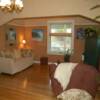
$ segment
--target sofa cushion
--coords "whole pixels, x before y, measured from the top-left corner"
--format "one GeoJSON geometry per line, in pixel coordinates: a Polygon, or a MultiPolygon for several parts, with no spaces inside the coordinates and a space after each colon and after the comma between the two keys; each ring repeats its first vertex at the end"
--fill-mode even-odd
{"type": "Polygon", "coordinates": [[[28,57],[33,56],[32,51],[31,49],[21,49],[21,56],[24,57],[28,57]]]}
{"type": "Polygon", "coordinates": [[[0,53],[0,57],[9,58],[16,59],[24,57],[33,57],[33,53],[31,49],[15,49],[9,50],[11,49],[7,49],[5,50],[1,50],[0,53]]]}
{"type": "Polygon", "coordinates": [[[0,52],[0,57],[5,57],[5,54],[3,50],[1,51],[0,52]]]}
{"type": "Polygon", "coordinates": [[[97,77],[99,73],[97,71],[93,66],[85,64],[80,63],[79,65],[78,63],[78,65],[75,69],[72,74],[71,79],[67,88],[68,89],[75,88],[79,89],[83,89],[87,91],[89,93],[94,97],[95,97],[96,93],[95,95],[98,85],[98,84],[96,80],[96,76],[97,77]]]}
{"type": "Polygon", "coordinates": [[[21,58],[21,53],[19,49],[15,49],[14,52],[14,57],[15,59],[20,58],[21,58]]]}
{"type": "Polygon", "coordinates": [[[81,89],[70,89],[68,90],[63,92],[59,95],[57,97],[58,99],[65,100],[93,100],[92,96],[86,91],[81,89]]]}
{"type": "Polygon", "coordinates": [[[5,58],[13,58],[14,53],[10,51],[6,51],[5,54],[5,58]]]}

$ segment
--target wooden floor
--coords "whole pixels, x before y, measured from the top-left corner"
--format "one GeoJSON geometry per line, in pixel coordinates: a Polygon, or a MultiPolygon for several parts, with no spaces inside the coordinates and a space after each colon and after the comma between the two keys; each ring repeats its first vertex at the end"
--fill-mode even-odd
{"type": "MultiPolygon", "coordinates": [[[[29,68],[21,72],[14,75],[0,74],[0,100],[56,100],[56,98],[54,97],[51,89],[49,77],[48,66],[44,65],[46,66],[42,66],[35,64],[33,65],[29,68]]],[[[99,91],[95,100],[100,100],[100,98],[99,91]]]]}

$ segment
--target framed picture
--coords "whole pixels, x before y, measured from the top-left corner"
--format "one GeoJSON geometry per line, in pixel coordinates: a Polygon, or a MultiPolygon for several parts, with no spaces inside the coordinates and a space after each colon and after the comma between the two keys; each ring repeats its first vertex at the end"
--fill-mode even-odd
{"type": "Polygon", "coordinates": [[[6,39],[9,43],[13,43],[12,44],[16,42],[16,32],[14,28],[9,28],[7,32],[6,33],[6,39]]]}
{"type": "Polygon", "coordinates": [[[43,41],[44,34],[44,30],[42,29],[33,29],[32,32],[32,36],[33,40],[42,41],[43,41]]]}
{"type": "Polygon", "coordinates": [[[79,39],[84,39],[85,37],[85,29],[83,28],[77,28],[76,31],[76,38],[79,39]]]}

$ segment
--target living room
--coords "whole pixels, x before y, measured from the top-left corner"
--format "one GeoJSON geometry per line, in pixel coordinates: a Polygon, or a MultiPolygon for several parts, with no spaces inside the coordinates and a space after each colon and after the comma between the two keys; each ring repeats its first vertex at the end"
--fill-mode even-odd
{"type": "MultiPolygon", "coordinates": [[[[23,3],[24,3],[24,7],[22,11],[19,13],[2,13],[4,12],[0,11],[0,16],[1,20],[0,25],[0,50],[17,49],[28,49],[32,50],[33,58],[33,62],[36,63],[41,63],[41,59],[44,58],[46,59],[48,64],[54,63],[58,63],[64,62],[65,50],[61,51],[57,51],[57,53],[50,52],[50,44],[51,42],[49,41],[51,34],[49,34],[50,32],[50,25],[53,24],[57,23],[60,24],[65,24],[65,21],[68,25],[70,23],[72,24],[72,28],[71,33],[70,31],[68,35],[62,34],[69,37],[71,36],[71,43],[68,43],[71,45],[70,47],[72,51],[71,54],[70,58],[70,62],[76,62],[78,63],[83,62],[82,57],[83,52],[84,54],[85,46],[85,38],[78,35],[78,31],[79,29],[83,29],[92,28],[98,30],[100,29],[100,22],[98,18],[98,20],[94,20],[94,17],[98,15],[99,14],[99,10],[97,8],[96,12],[91,10],[90,12],[90,8],[96,4],[99,4],[98,0],[96,1],[92,1],[91,3],[91,0],[86,1],[78,0],[78,2],[76,3],[72,0],[68,1],[64,0],[62,1],[58,0],[52,1],[47,0],[41,1],[31,0],[30,2],[26,0],[24,0],[23,3]],[[6,34],[11,30],[9,29],[13,29],[16,33],[16,38],[13,43],[9,43],[11,42],[7,39],[6,34]],[[33,34],[34,32],[38,32],[42,33],[42,37],[40,38],[36,37],[36,34],[34,37],[33,34]],[[74,25],[74,29],[73,27],[74,25]],[[24,43],[23,41],[24,39],[24,43]]],[[[24,73],[24,74],[18,73],[20,75],[15,75],[8,78],[10,76],[1,76],[2,80],[1,78],[1,82],[4,77],[6,81],[6,77],[7,77],[9,81],[12,77],[13,81],[12,82],[13,84],[11,85],[14,85],[14,80],[15,82],[14,77],[17,76],[17,77],[21,75],[21,79],[19,78],[17,79],[15,78],[18,81],[23,79],[23,76],[25,74],[25,76],[24,78],[26,77],[30,78],[24,73]]],[[[30,67],[29,71],[24,71],[30,75],[32,74],[32,71],[30,69],[34,70],[31,68],[30,67]],[[31,74],[28,73],[31,72],[31,74]]],[[[42,66],[44,67],[40,68],[42,70],[46,67],[42,66]]],[[[7,85],[7,86],[7,90],[9,86],[9,82],[7,85]]],[[[63,48],[66,48],[64,44],[63,48]]],[[[55,99],[53,98],[49,99],[51,100],[55,99]]],[[[26,81],[24,80],[27,84],[27,79],[26,81]]],[[[16,85],[14,88],[11,89],[15,89],[16,85]]],[[[59,49],[61,46],[60,44],[59,49]]],[[[22,92],[21,88],[20,91],[22,92]]],[[[37,69],[36,66],[35,69],[37,69]]],[[[38,72],[37,72],[38,74],[40,73],[38,72]]],[[[20,86],[17,87],[20,88],[20,86]]],[[[39,91],[40,93],[42,92],[40,91],[39,91]]],[[[14,99],[16,98],[14,97],[13,97],[14,99]]],[[[8,99],[10,100],[12,98],[8,99]]],[[[57,35],[52,35],[55,36],[57,35]]],[[[46,75],[48,74],[43,74],[46,75]]],[[[6,85],[4,85],[5,86],[6,88],[6,85]]],[[[33,99],[28,99],[31,100],[33,99]]],[[[40,99],[35,99],[38,100],[40,99]]]]}

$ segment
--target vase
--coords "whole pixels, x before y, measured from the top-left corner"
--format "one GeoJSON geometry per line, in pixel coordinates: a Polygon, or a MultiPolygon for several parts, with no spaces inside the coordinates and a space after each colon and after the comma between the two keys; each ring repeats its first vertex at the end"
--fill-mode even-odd
{"type": "Polygon", "coordinates": [[[70,55],[66,54],[64,56],[64,62],[69,62],[70,60],[70,55]]]}

